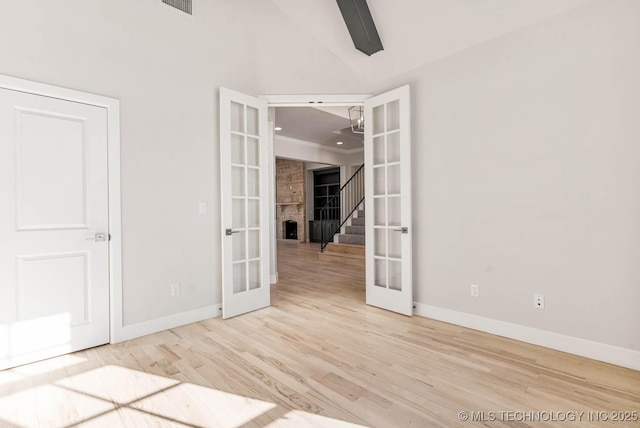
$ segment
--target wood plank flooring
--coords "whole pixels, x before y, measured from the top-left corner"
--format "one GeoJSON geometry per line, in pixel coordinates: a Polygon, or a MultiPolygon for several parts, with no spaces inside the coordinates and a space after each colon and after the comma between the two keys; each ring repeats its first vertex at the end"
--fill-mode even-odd
{"type": "Polygon", "coordinates": [[[420,317],[409,318],[364,305],[364,273],[362,268],[337,266],[317,260],[318,245],[285,243],[279,246],[279,284],[272,288],[272,307],[224,321],[216,318],[118,344],[104,346],[26,366],[0,372],[0,427],[64,427],[68,426],[143,427],[235,427],[372,426],[376,427],[485,426],[640,426],[640,372],[630,370],[420,317]],[[596,416],[609,421],[595,422],[596,416]],[[611,421],[616,416],[627,421],[611,421]]]}

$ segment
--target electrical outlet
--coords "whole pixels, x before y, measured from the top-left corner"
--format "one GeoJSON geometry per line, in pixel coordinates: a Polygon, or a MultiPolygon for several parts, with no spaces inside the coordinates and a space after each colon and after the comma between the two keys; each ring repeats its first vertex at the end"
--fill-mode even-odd
{"type": "Polygon", "coordinates": [[[542,294],[534,294],[534,307],[540,309],[544,309],[545,307],[544,295],[542,294]]]}
{"type": "Polygon", "coordinates": [[[207,211],[207,203],[204,201],[200,202],[199,202],[198,206],[199,214],[205,214],[207,211]]]}
{"type": "Polygon", "coordinates": [[[173,296],[178,296],[180,293],[180,283],[170,284],[171,294],[173,296]]]}
{"type": "Polygon", "coordinates": [[[470,290],[472,298],[473,297],[479,297],[479,286],[475,284],[471,284],[470,290]]]}

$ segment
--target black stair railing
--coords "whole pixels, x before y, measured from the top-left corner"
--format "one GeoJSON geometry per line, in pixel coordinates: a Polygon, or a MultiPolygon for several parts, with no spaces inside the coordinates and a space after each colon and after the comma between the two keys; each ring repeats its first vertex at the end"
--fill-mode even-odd
{"type": "Polygon", "coordinates": [[[326,205],[320,210],[318,219],[321,223],[321,252],[323,252],[328,244],[341,229],[353,213],[364,200],[364,163],[339,190],[333,195],[329,199],[326,205]]]}

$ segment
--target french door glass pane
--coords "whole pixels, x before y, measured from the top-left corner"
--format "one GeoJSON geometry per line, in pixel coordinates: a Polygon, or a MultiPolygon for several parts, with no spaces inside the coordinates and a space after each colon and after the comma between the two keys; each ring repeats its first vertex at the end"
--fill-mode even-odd
{"type": "Polygon", "coordinates": [[[402,235],[401,232],[397,231],[393,229],[388,229],[388,256],[392,258],[401,258],[401,239],[402,235]]]}
{"type": "Polygon", "coordinates": [[[246,272],[247,266],[245,262],[238,263],[233,263],[233,290],[234,294],[246,291],[246,279],[247,281],[246,272]]]}
{"type": "Polygon", "coordinates": [[[385,135],[373,138],[373,165],[380,165],[385,163],[385,135]]]}
{"type": "Polygon", "coordinates": [[[395,195],[400,194],[401,188],[401,173],[399,164],[396,164],[387,166],[387,193],[391,195],[395,195]]]}
{"type": "Polygon", "coordinates": [[[258,135],[259,133],[258,128],[259,130],[259,111],[255,108],[247,105],[247,128],[246,133],[249,135],[258,135]]]}
{"type": "Polygon", "coordinates": [[[247,168],[247,190],[248,196],[256,197],[259,196],[260,183],[259,182],[259,169],[251,168],[247,168]]]}
{"type": "Polygon", "coordinates": [[[235,134],[231,134],[231,162],[235,164],[244,164],[245,160],[244,159],[244,137],[240,135],[235,134]]]}
{"type": "Polygon", "coordinates": [[[249,227],[260,227],[260,215],[259,200],[255,199],[248,199],[248,215],[249,227]]]}
{"type": "Polygon", "coordinates": [[[395,290],[402,291],[402,276],[401,261],[388,260],[389,279],[388,277],[389,284],[389,288],[395,290]]]}
{"type": "Polygon", "coordinates": [[[232,241],[233,249],[233,255],[232,259],[235,263],[235,261],[241,261],[246,259],[246,238],[245,231],[234,231],[237,232],[233,234],[233,243],[232,241]]]}
{"type": "Polygon", "coordinates": [[[374,285],[381,287],[386,288],[387,280],[386,263],[387,263],[385,259],[381,259],[375,258],[374,261],[374,285]]]}
{"type": "Polygon", "coordinates": [[[250,137],[247,137],[247,164],[251,166],[259,166],[260,160],[259,161],[260,154],[259,139],[250,137]]]}
{"type": "Polygon", "coordinates": [[[400,162],[400,132],[395,132],[387,135],[387,163],[400,162]]]}
{"type": "Polygon", "coordinates": [[[249,290],[253,290],[261,287],[260,274],[260,260],[254,261],[249,261],[249,290]]]}
{"type": "Polygon", "coordinates": [[[248,232],[249,236],[248,240],[249,244],[248,258],[251,259],[260,258],[260,234],[258,230],[252,230],[248,232]]]}
{"type": "Polygon", "coordinates": [[[374,242],[375,240],[374,249],[374,256],[386,257],[387,253],[386,244],[386,228],[376,228],[374,231],[374,242]]]}
{"type": "Polygon", "coordinates": [[[246,220],[245,211],[245,199],[234,198],[232,201],[232,225],[233,229],[238,229],[246,227],[245,218],[246,220]]]}
{"type": "Polygon", "coordinates": [[[386,193],[385,172],[385,167],[384,166],[380,167],[376,167],[373,169],[374,179],[373,187],[374,187],[373,191],[374,195],[383,195],[386,193]]]}
{"type": "Polygon", "coordinates": [[[388,225],[390,226],[401,227],[401,200],[399,196],[395,197],[387,197],[388,203],[388,225]]]}
{"type": "Polygon", "coordinates": [[[230,110],[231,118],[231,131],[236,132],[245,133],[244,124],[244,105],[235,102],[231,102],[231,112],[230,110]]]}
{"type": "Polygon", "coordinates": [[[386,206],[384,198],[374,198],[374,216],[373,220],[375,226],[382,226],[386,225],[386,206]]]}
{"type": "Polygon", "coordinates": [[[232,196],[245,196],[245,168],[241,167],[234,166],[232,169],[232,196]]]}
{"type": "Polygon", "coordinates": [[[396,100],[387,104],[387,127],[386,131],[388,132],[399,129],[400,125],[400,115],[399,100],[396,100]]]}
{"type": "Polygon", "coordinates": [[[380,134],[384,132],[384,127],[385,123],[384,118],[385,113],[384,112],[384,105],[380,105],[373,108],[373,121],[374,119],[373,134],[375,135],[380,134]]]}

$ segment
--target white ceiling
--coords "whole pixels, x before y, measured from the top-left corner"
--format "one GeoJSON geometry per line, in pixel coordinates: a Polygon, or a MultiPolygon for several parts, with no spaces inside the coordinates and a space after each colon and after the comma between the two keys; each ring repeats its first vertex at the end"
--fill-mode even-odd
{"type": "Polygon", "coordinates": [[[278,107],[275,111],[275,126],[281,127],[282,131],[276,131],[276,134],[287,137],[319,144],[333,149],[350,150],[363,148],[363,135],[351,132],[347,111],[347,107],[326,107],[322,108],[302,107],[278,107]],[[336,145],[339,141],[344,143],[341,145],[336,145]]]}
{"type": "MultiPolygon", "coordinates": [[[[271,0],[300,30],[305,32],[330,51],[358,76],[372,87],[377,87],[392,79],[448,56],[586,4],[595,0],[368,0],[368,4],[385,49],[369,57],[355,49],[336,2],[332,0],[271,0]]],[[[349,126],[345,107],[344,112],[310,108],[277,108],[276,124],[284,129],[277,134],[346,150],[362,147],[361,136],[342,136],[334,133],[349,126]],[[343,146],[337,146],[335,141],[344,141],[343,146]]]]}

